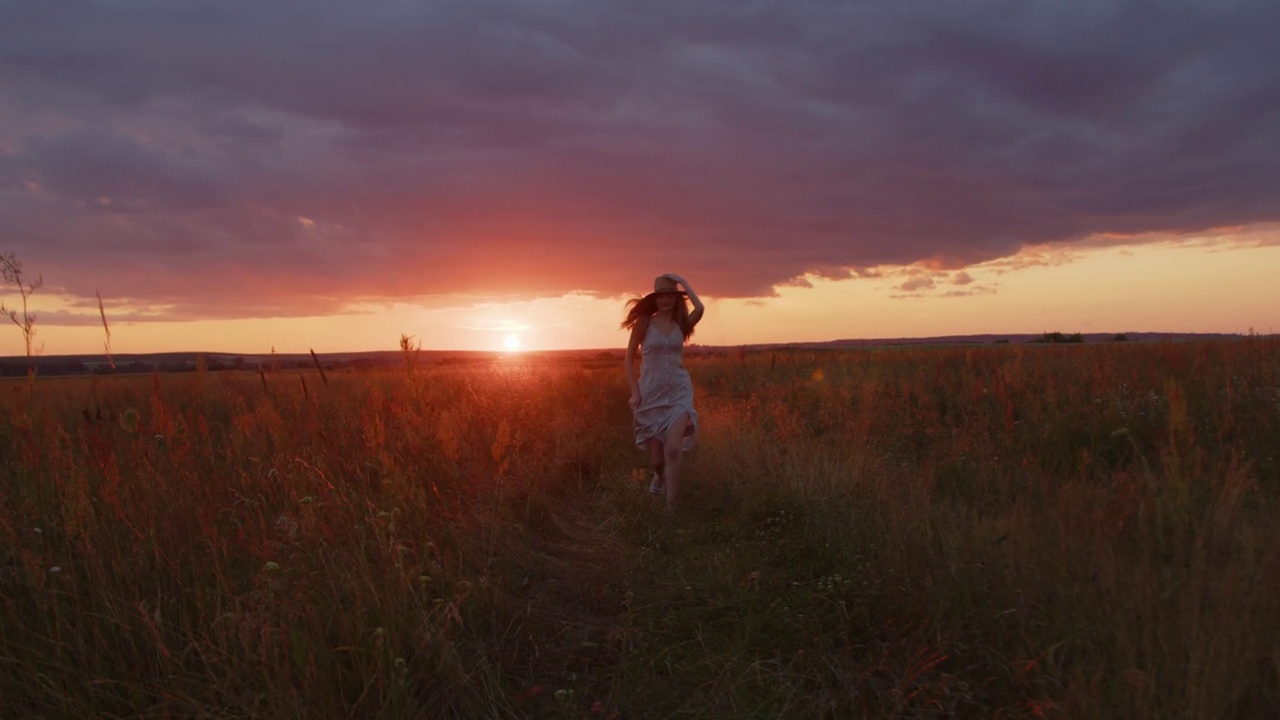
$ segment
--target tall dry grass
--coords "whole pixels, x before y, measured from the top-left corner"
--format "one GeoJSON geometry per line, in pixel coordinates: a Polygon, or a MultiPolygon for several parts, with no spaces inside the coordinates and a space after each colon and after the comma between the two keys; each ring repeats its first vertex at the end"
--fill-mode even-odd
{"type": "Polygon", "coordinates": [[[615,366],[513,360],[469,368],[421,366],[413,373],[328,373],[328,384],[283,373],[51,379],[5,387],[0,422],[0,708],[31,717],[668,717],[1267,717],[1280,699],[1280,475],[1280,342],[1256,338],[1233,343],[883,350],[690,359],[703,424],[683,514],[670,519],[641,492],[643,455],[630,446],[625,384],[615,366]]]}
{"type": "Polygon", "coordinates": [[[4,575],[0,672],[4,706],[25,714],[68,717],[198,712],[207,707],[229,715],[327,715],[335,711],[430,717],[442,708],[474,709],[502,698],[500,674],[482,646],[498,632],[472,616],[508,578],[495,575],[513,518],[534,513],[538,496],[596,469],[607,434],[589,432],[589,416],[560,412],[565,406],[598,407],[606,387],[571,369],[539,373],[517,368],[436,374],[410,386],[402,376],[337,376],[308,403],[299,382],[288,375],[267,376],[268,393],[252,375],[210,375],[43,381],[31,405],[16,395],[9,400],[0,437],[7,461],[0,496],[0,570],[4,575]]]}
{"type": "MultiPolygon", "coordinates": [[[[815,586],[855,622],[841,642],[856,643],[891,622],[912,627],[922,667],[935,684],[929,705],[943,713],[987,715],[1003,704],[1007,713],[1070,717],[1268,717],[1280,699],[1280,522],[1276,521],[1280,440],[1280,359],[1274,339],[1234,343],[1147,346],[884,351],[854,360],[827,354],[707,367],[705,384],[725,389],[708,408],[704,449],[718,461],[699,466],[741,499],[772,483],[798,521],[805,546],[830,548],[815,586]],[[790,383],[765,382],[790,371],[790,383]]],[[[859,676],[871,658],[841,652],[828,636],[818,683],[847,691],[845,709],[858,709],[859,676]]]]}

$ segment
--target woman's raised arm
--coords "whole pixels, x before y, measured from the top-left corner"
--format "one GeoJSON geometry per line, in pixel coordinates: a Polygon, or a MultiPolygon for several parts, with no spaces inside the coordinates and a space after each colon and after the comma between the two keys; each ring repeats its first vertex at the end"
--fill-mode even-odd
{"type": "Polygon", "coordinates": [[[704,314],[705,307],[695,292],[689,284],[683,277],[673,274],[667,274],[666,276],[683,287],[685,292],[693,306],[693,310],[689,313],[689,322],[691,327],[697,324],[704,314]]]}

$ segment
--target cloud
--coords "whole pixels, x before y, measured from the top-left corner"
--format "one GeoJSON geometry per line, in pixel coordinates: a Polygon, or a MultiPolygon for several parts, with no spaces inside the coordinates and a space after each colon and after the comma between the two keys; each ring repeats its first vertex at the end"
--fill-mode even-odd
{"type": "Polygon", "coordinates": [[[928,297],[966,297],[996,294],[997,290],[994,284],[973,284],[977,281],[967,272],[963,271],[953,274],[928,270],[917,265],[897,270],[893,274],[907,278],[892,288],[891,299],[916,299],[928,297]],[[947,282],[951,287],[943,286],[940,282],[947,282]]]}
{"type": "Polygon", "coordinates": [[[1014,6],[993,0],[896,4],[676,2],[464,0],[351,3],[332,0],[197,3],[48,1],[4,3],[0,47],[0,215],[6,219],[3,243],[61,292],[126,297],[178,317],[301,315],[340,311],[352,303],[441,298],[462,292],[483,296],[638,293],[656,272],[678,271],[711,297],[763,297],[807,277],[874,277],[881,267],[919,263],[947,271],[1014,256],[1024,246],[1055,247],[1040,262],[1068,261],[1071,244],[1107,236],[1119,244],[1237,227],[1247,235],[1280,218],[1280,70],[1271,36],[1280,19],[1277,3],[1049,2],[1014,6]]]}
{"type": "Polygon", "coordinates": [[[943,297],[966,297],[988,295],[994,295],[997,291],[996,287],[979,285],[961,290],[950,290],[940,294],[943,297]]]}
{"type": "Polygon", "coordinates": [[[897,286],[898,290],[908,293],[934,289],[936,284],[932,277],[925,275],[916,275],[897,286]]]}
{"type": "MultiPolygon", "coordinates": [[[[38,326],[69,326],[86,327],[91,326],[102,327],[103,321],[95,309],[93,313],[64,310],[64,309],[38,312],[38,326]]],[[[131,311],[122,314],[108,313],[108,324],[115,326],[123,324],[170,320],[166,313],[142,312],[131,311]]]]}
{"type": "Polygon", "coordinates": [[[1035,267],[1057,267],[1073,263],[1083,258],[1085,253],[1075,248],[1045,244],[1024,247],[1016,254],[981,263],[982,267],[998,274],[1022,270],[1035,267]]]}

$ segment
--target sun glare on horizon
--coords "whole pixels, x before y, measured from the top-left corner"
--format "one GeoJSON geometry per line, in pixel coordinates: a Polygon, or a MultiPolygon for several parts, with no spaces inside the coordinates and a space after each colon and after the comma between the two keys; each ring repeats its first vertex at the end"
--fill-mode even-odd
{"type": "Polygon", "coordinates": [[[511,332],[505,335],[502,342],[505,350],[510,352],[519,351],[522,346],[522,339],[519,333],[511,332]]]}

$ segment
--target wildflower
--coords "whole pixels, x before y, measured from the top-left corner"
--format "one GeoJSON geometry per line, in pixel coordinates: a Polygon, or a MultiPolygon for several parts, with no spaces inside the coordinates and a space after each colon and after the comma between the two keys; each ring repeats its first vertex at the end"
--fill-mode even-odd
{"type": "Polygon", "coordinates": [[[52,566],[49,572],[55,574],[62,572],[60,566],[52,566]]]}
{"type": "Polygon", "coordinates": [[[119,421],[121,427],[126,431],[132,433],[137,431],[139,420],[139,416],[138,411],[132,408],[127,408],[121,415],[119,421]]]}
{"type": "Polygon", "coordinates": [[[279,564],[273,561],[267,561],[263,566],[261,571],[266,572],[278,571],[280,568],[279,564]]]}

